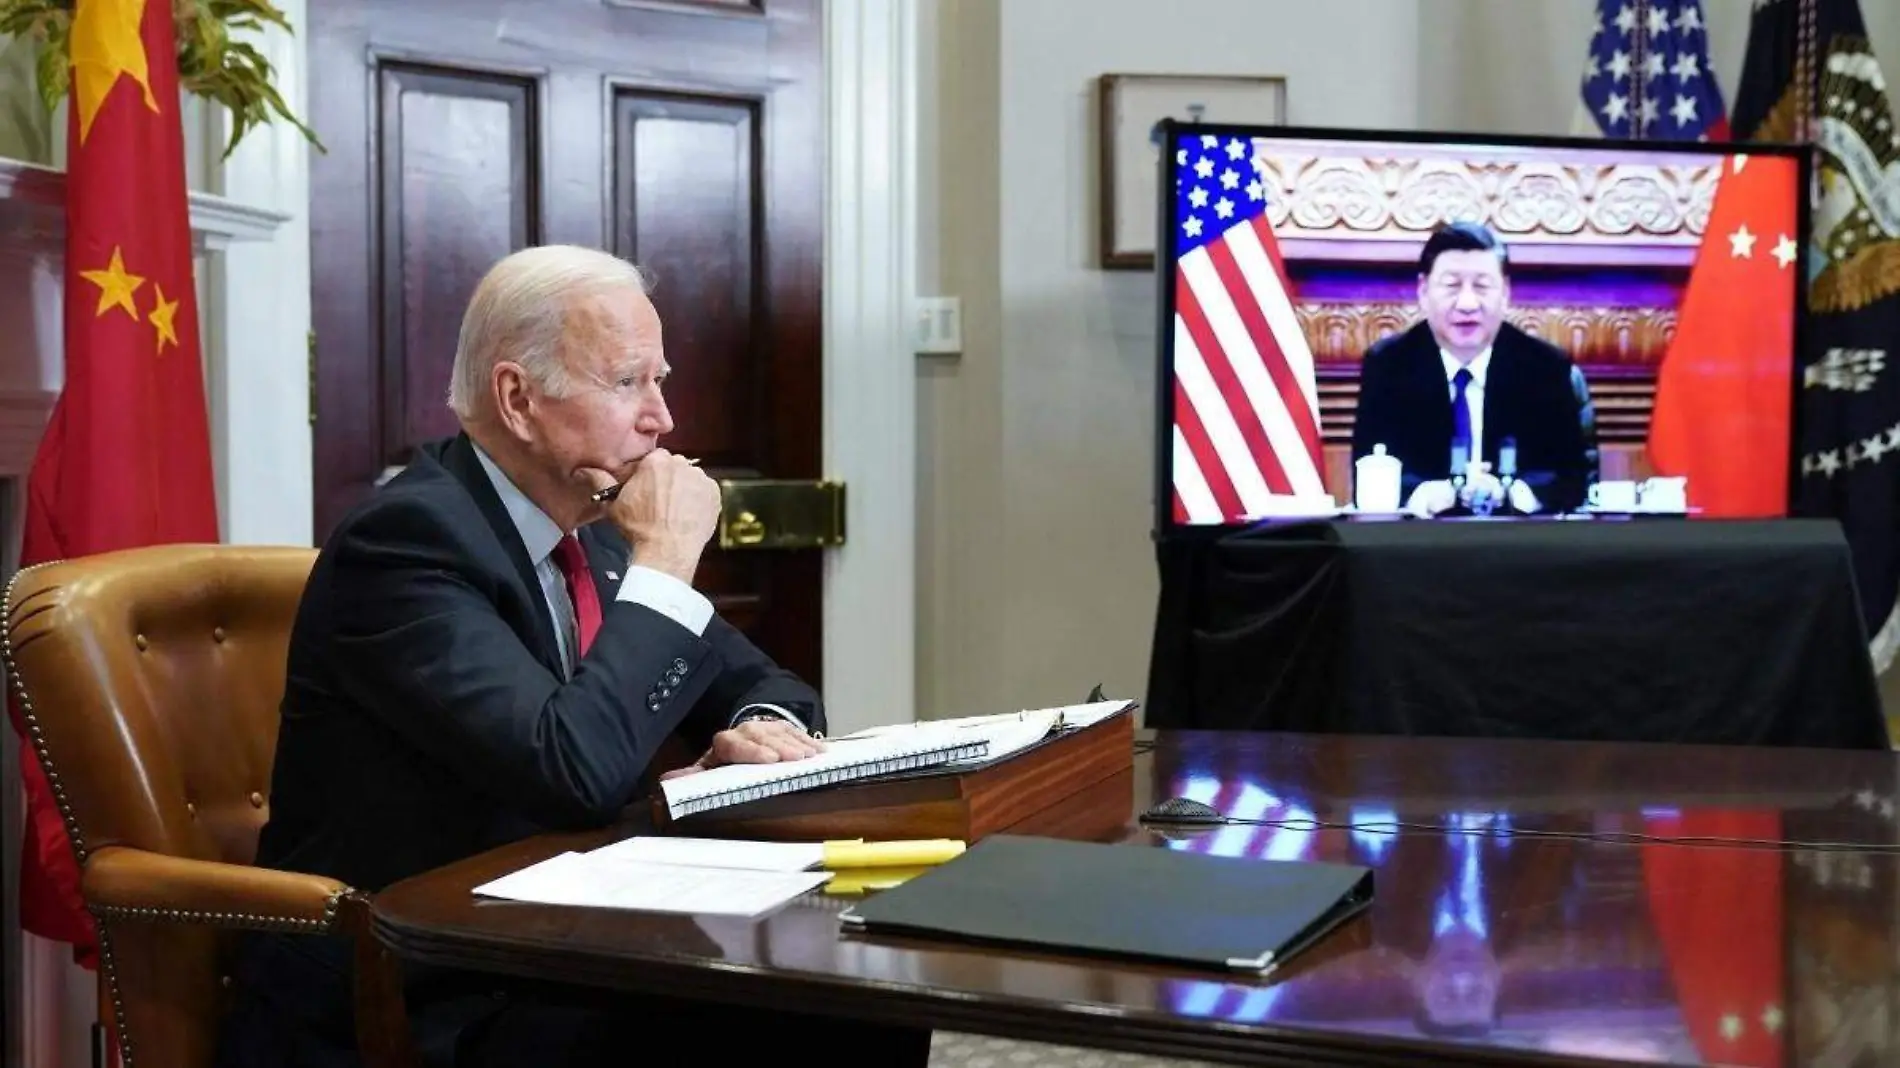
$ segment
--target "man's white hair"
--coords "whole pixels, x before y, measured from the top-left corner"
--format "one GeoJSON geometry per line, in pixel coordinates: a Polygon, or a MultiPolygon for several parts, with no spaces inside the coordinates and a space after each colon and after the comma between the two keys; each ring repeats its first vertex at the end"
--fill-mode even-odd
{"type": "Polygon", "coordinates": [[[556,396],[567,396],[575,386],[563,362],[561,348],[569,310],[580,302],[634,288],[644,294],[651,291],[648,274],[632,263],[601,250],[571,245],[548,245],[522,249],[498,261],[481,280],[469,302],[459,332],[448,396],[449,407],[464,421],[481,409],[480,399],[487,394],[494,365],[504,360],[517,362],[540,388],[556,396]]]}

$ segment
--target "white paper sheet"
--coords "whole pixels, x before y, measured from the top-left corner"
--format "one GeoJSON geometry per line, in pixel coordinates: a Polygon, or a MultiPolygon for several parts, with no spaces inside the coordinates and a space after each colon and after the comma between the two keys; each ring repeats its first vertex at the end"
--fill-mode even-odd
{"type": "Polygon", "coordinates": [[[604,859],[592,853],[568,852],[475,888],[477,895],[520,902],[668,913],[757,917],[828,881],[829,873],[771,872],[604,859]]]}
{"type": "Polygon", "coordinates": [[[1128,700],[1109,700],[1070,706],[1065,706],[1049,710],[1059,715],[1063,726],[1070,728],[1082,728],[1091,726],[1111,717],[1129,704],[1128,700]]]}
{"type": "Polygon", "coordinates": [[[1109,717],[1130,703],[1126,700],[1106,700],[1084,704],[998,714],[931,720],[866,728],[837,740],[849,740],[888,736],[923,728],[992,728],[1040,717],[1060,717],[1064,726],[1072,728],[1091,726],[1109,717]]]}
{"type": "Polygon", "coordinates": [[[593,850],[590,856],[621,862],[642,862],[757,871],[800,872],[819,867],[823,862],[824,848],[822,843],[794,843],[678,837],[636,836],[593,850]]]}

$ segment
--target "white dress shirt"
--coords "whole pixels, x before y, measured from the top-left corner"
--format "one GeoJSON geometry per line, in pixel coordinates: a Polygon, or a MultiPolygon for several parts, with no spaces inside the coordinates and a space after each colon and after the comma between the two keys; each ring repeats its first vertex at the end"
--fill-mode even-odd
{"type": "MultiPolygon", "coordinates": [[[[551,615],[565,676],[572,679],[576,666],[578,643],[577,615],[562,571],[552,554],[564,536],[558,525],[524,494],[477,444],[473,449],[513,523],[534,568],[551,615]]],[[[714,613],[710,600],[686,583],[657,570],[630,563],[615,599],[643,605],[671,619],[697,636],[702,636],[714,613]]],[[[770,712],[806,729],[796,716],[777,705],[755,704],[742,707],[733,718],[734,723],[755,712],[770,712]]]]}
{"type": "MultiPolygon", "coordinates": [[[[1455,402],[1457,393],[1454,378],[1460,368],[1468,369],[1472,376],[1465,389],[1465,401],[1469,415],[1472,437],[1470,460],[1476,462],[1484,459],[1484,403],[1488,369],[1493,347],[1488,346],[1468,363],[1462,363],[1455,356],[1441,348],[1441,358],[1447,379],[1448,397],[1455,402]]],[[[1514,480],[1509,491],[1513,506],[1523,513],[1534,513],[1541,509],[1541,505],[1530,485],[1514,480]]],[[[1500,474],[1494,464],[1493,475],[1500,474]]]]}

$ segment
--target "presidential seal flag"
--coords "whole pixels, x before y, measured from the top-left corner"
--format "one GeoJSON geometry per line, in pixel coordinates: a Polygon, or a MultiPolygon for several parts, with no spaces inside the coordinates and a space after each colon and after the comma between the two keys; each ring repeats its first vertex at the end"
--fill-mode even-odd
{"type": "Polygon", "coordinates": [[[1800,468],[1794,503],[1800,514],[1837,517],[1850,543],[1877,669],[1885,670],[1900,642],[1895,593],[1900,592],[1900,372],[1893,365],[1900,352],[1900,135],[1888,90],[1856,0],[1771,0],[1756,4],[1732,123],[1737,137],[1760,141],[1812,140],[1817,147],[1807,259],[1809,317],[1801,341],[1797,410],[1800,468]]]}
{"type": "MultiPolygon", "coordinates": [[[[145,545],[219,540],[202,375],[172,10],[164,0],[77,0],[72,12],[64,279],[64,382],[28,477],[22,566],[145,545]]],[[[41,761],[48,756],[23,743],[21,755],[27,798],[27,824],[20,876],[20,921],[27,931],[73,945],[80,963],[95,966],[96,931],[80,897],[77,859],[41,761]]],[[[22,709],[16,692],[12,718],[27,737],[22,709]]]]}

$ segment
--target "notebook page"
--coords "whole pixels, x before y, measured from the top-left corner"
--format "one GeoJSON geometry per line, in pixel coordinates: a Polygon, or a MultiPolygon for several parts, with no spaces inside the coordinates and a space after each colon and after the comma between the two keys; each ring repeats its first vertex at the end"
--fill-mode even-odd
{"type": "Polygon", "coordinates": [[[931,729],[909,733],[871,738],[827,741],[827,751],[797,760],[758,764],[731,764],[661,782],[662,794],[671,812],[677,814],[686,803],[728,792],[761,786],[816,773],[871,763],[974,741],[966,732],[931,729]]]}
{"type": "Polygon", "coordinates": [[[982,763],[1008,756],[1032,745],[1046,737],[1055,724],[1054,713],[1038,712],[1009,717],[1001,721],[982,725],[956,728],[960,733],[979,735],[990,743],[984,754],[961,759],[952,763],[982,763]]]}
{"type": "Polygon", "coordinates": [[[1022,713],[1012,712],[999,714],[928,720],[920,723],[899,723],[869,727],[841,737],[835,740],[854,740],[911,733],[923,728],[979,727],[1021,720],[1022,713]]]}

